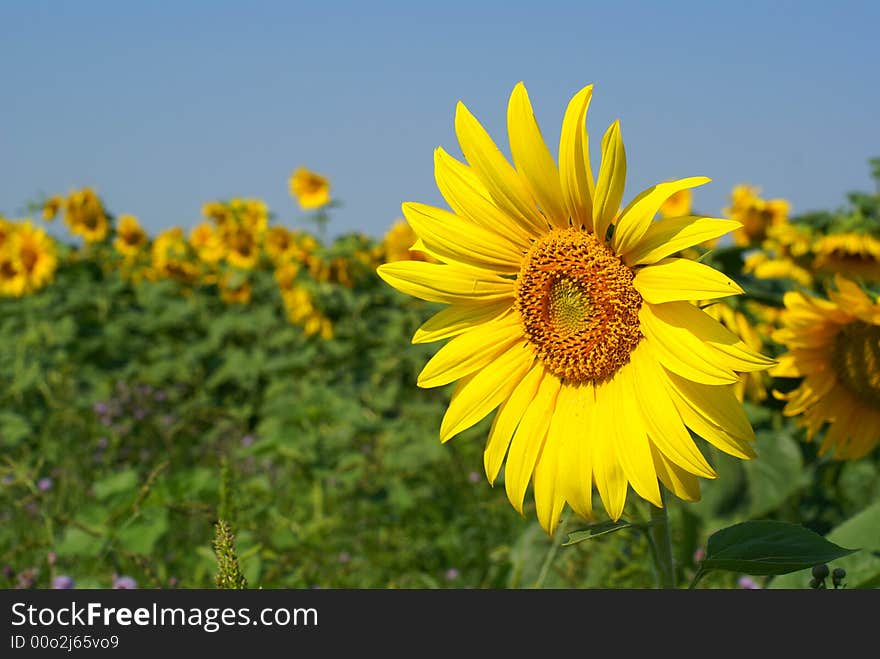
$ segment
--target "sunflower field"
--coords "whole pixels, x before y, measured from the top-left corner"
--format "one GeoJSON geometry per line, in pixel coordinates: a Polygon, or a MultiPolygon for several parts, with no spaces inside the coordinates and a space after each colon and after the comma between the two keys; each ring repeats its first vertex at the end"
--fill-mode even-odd
{"type": "MultiPolygon", "coordinates": [[[[656,538],[644,531],[658,502],[669,513],[674,586],[696,582],[713,533],[745,521],[775,521],[798,525],[851,552],[786,571],[748,570],[744,563],[713,571],[699,582],[701,588],[877,588],[880,576],[880,159],[870,162],[879,190],[851,192],[838,208],[793,215],[789,200],[766,198],[759,187],[744,184],[731,190],[724,216],[700,225],[705,233],[688,232],[699,212],[697,183],[664,186],[645,222],[667,229],[664,258],[697,264],[735,282],[737,290],[724,295],[708,284],[678,310],[715,336],[736,336],[727,355],[737,376],[731,382],[695,364],[691,320],[667,332],[656,370],[640,365],[648,379],[668,370],[720,378],[718,386],[736,404],[712,417],[699,403],[703,385],[672,374],[679,396],[681,444],[663,443],[644,413],[643,448],[618,454],[622,486],[613,486],[609,460],[595,447],[585,489],[566,486],[567,449],[508,440],[500,449],[493,444],[521,388],[482,392],[465,414],[454,405],[477,382],[463,352],[454,377],[436,373],[437,340],[457,341],[468,322],[497,317],[506,308],[495,300],[445,311],[446,295],[426,293],[426,276],[456,256],[445,250],[436,212],[413,206],[381,238],[355,233],[326,238],[336,202],[328,178],[301,168],[292,174],[289,189],[309,220],[293,226],[254,197],[207,201],[197,222],[149,236],[133,214],[116,214],[91,187],[28,201],[25,216],[0,217],[0,577],[3,588],[271,588],[650,588],[656,585],[656,538]]],[[[531,249],[517,280],[515,331],[541,347],[540,358],[563,374],[553,400],[580,399],[584,386],[567,395],[566,382],[604,381],[654,336],[651,324],[601,327],[620,339],[587,368],[545,345],[570,345],[549,332],[576,331],[634,285],[661,321],[665,300],[618,258],[600,254],[602,236],[626,237],[618,200],[586,223],[595,233],[564,227],[531,249]],[[623,272],[599,291],[581,274],[586,266],[623,272]],[[562,255],[574,255],[568,278],[546,275],[562,255]],[[529,296],[550,299],[548,311],[529,296]]],[[[441,190],[459,217],[478,202],[464,197],[471,170],[441,153],[436,166],[461,187],[441,190]]],[[[616,139],[610,130],[595,184],[587,168],[594,207],[616,174],[605,169],[616,139]]],[[[639,380],[619,392],[612,423],[631,423],[639,380]]],[[[506,210],[498,191],[480,196],[487,213],[506,210]]],[[[527,370],[512,358],[497,368],[525,383],[527,370]]],[[[543,209],[555,203],[549,187],[533,187],[543,209]]],[[[541,177],[516,162],[532,182],[541,177]]],[[[514,281],[503,268],[498,282],[514,281]]]]}

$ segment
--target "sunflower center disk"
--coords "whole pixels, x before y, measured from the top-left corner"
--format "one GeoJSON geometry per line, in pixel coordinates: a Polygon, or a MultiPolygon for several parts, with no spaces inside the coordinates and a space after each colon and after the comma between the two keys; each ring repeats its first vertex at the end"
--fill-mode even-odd
{"type": "Polygon", "coordinates": [[[841,382],[852,392],[865,402],[880,409],[880,326],[874,325],[860,321],[856,321],[844,327],[836,337],[833,352],[832,363],[841,382]]]}
{"type": "Polygon", "coordinates": [[[553,230],[534,243],[525,260],[517,281],[516,306],[521,316],[526,337],[536,348],[539,356],[550,371],[566,382],[577,384],[603,382],[629,361],[630,355],[641,339],[638,314],[643,299],[632,285],[634,273],[607,247],[599,242],[593,234],[574,228],[553,230]]]}

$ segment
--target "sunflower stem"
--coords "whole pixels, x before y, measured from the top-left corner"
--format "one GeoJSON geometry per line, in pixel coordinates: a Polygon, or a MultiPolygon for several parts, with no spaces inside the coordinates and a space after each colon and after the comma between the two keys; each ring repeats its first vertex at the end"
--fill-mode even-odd
{"type": "Polygon", "coordinates": [[[654,549],[652,553],[657,571],[659,586],[664,589],[674,589],[676,585],[675,572],[671,538],[668,521],[668,516],[663,494],[661,489],[661,501],[664,505],[659,508],[651,505],[651,521],[649,532],[654,549]]]}
{"type": "Polygon", "coordinates": [[[542,588],[557,553],[565,536],[565,532],[569,519],[571,511],[567,510],[562,519],[546,555],[539,574],[532,588],[538,589],[542,588]]]}

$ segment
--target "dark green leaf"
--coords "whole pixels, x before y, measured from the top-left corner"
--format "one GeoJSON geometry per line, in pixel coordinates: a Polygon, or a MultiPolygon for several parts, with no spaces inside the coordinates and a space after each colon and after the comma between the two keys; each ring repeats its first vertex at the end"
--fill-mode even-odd
{"type": "Polygon", "coordinates": [[[846,549],[831,542],[814,532],[800,525],[771,520],[759,520],[740,523],[714,533],[708,540],[706,557],[699,566],[702,571],[716,569],[734,571],[755,575],[780,575],[828,562],[853,553],[859,549],[846,549]]]}

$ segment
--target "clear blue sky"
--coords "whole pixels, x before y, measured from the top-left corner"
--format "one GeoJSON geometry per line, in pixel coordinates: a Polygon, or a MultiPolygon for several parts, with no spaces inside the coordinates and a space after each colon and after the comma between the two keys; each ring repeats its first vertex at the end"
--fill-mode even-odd
{"type": "Polygon", "coordinates": [[[627,198],[658,180],[704,174],[714,181],[695,192],[696,207],[706,214],[719,214],[734,183],[748,182],[761,186],[766,197],[788,197],[795,212],[840,206],[847,190],[872,189],[866,159],[880,155],[880,61],[876,44],[880,2],[512,2],[370,2],[194,1],[158,2],[3,0],[0,4],[0,212],[16,217],[29,198],[94,185],[113,213],[135,213],[152,233],[172,225],[193,226],[203,201],[234,196],[261,197],[287,226],[301,226],[305,217],[288,195],[287,176],[303,164],[332,178],[333,194],[345,204],[332,212],[331,234],[355,230],[378,236],[398,217],[403,200],[443,205],[433,180],[432,151],[438,144],[458,155],[453,126],[455,102],[463,100],[506,151],[505,113],[508,94],[518,80],[524,80],[546,139],[555,147],[564,108],[570,96],[587,83],[596,84],[588,124],[595,168],[600,136],[613,119],[620,118],[629,162],[627,198]]]}

